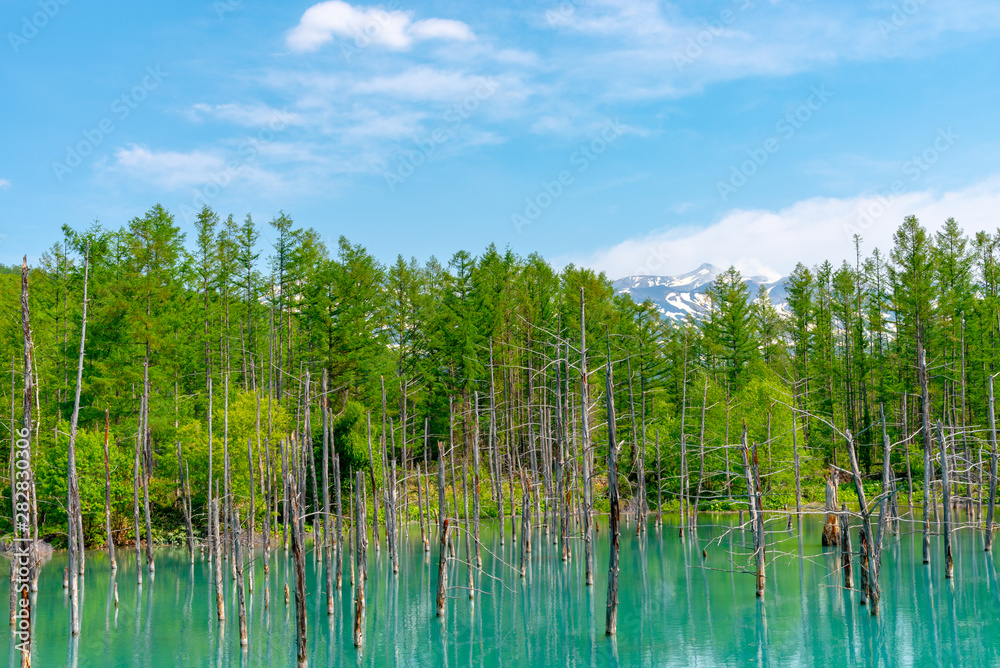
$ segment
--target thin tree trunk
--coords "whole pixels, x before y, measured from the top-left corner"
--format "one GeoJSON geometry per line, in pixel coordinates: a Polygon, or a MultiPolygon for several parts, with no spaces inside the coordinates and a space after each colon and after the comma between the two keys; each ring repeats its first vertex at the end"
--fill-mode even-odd
{"type": "Polygon", "coordinates": [[[214,574],[217,612],[217,617],[221,624],[225,619],[225,605],[224,605],[221,549],[219,519],[219,512],[220,500],[218,496],[218,481],[216,481],[216,497],[210,510],[212,517],[211,523],[214,534],[214,542],[216,546],[214,553],[214,574]]]}
{"type": "Polygon", "coordinates": [[[292,502],[293,521],[292,540],[292,549],[294,561],[295,579],[296,644],[297,650],[297,668],[306,668],[308,664],[307,659],[307,627],[305,581],[304,530],[304,525],[301,518],[301,508],[297,491],[293,489],[292,502]]]}
{"type": "Polygon", "coordinates": [[[365,506],[358,494],[364,487],[363,473],[359,470],[356,474],[354,501],[355,510],[354,525],[354,560],[357,576],[354,583],[355,589],[355,603],[353,633],[354,647],[362,647],[364,640],[364,621],[366,612],[365,591],[365,579],[366,559],[364,553],[364,546],[366,529],[365,506]]]}
{"type": "Polygon", "coordinates": [[[80,344],[73,410],[71,417],[67,463],[68,482],[67,487],[67,521],[69,537],[70,609],[71,635],[76,636],[80,635],[80,613],[79,588],[80,576],[83,572],[84,538],[82,534],[82,513],[76,464],[76,441],[79,419],[80,398],[82,388],[86,335],[89,271],[89,242],[84,263],[84,278],[80,344]]]}
{"type": "Polygon", "coordinates": [[[499,440],[497,436],[496,397],[492,337],[489,341],[490,387],[490,452],[495,461],[495,475],[494,492],[498,506],[499,522],[499,537],[500,545],[504,546],[504,532],[505,518],[502,477],[502,460],[499,447],[499,440]]]}
{"type": "Polygon", "coordinates": [[[853,589],[853,584],[852,563],[851,562],[852,550],[849,521],[846,503],[844,503],[840,514],[841,534],[841,548],[843,577],[844,587],[847,589],[853,589]]]}
{"type": "Polygon", "coordinates": [[[336,511],[336,554],[335,585],[338,592],[342,587],[343,557],[343,521],[341,480],[339,460],[333,447],[334,455],[334,476],[336,511]]]}
{"type": "Polygon", "coordinates": [[[187,540],[189,548],[189,557],[192,564],[194,563],[194,539],[192,517],[192,508],[190,482],[190,475],[187,461],[185,461],[184,466],[185,467],[184,486],[186,517],[187,540]]]}
{"type": "Polygon", "coordinates": [[[323,548],[326,590],[327,615],[334,615],[334,589],[333,574],[331,564],[331,542],[329,482],[330,437],[329,410],[327,404],[327,372],[324,368],[322,380],[322,398],[320,406],[322,414],[322,439],[323,447],[322,458],[323,462],[322,471],[323,527],[323,548]]]}
{"type": "Polygon", "coordinates": [[[375,551],[379,553],[380,547],[378,533],[378,494],[374,470],[374,460],[372,447],[370,411],[367,414],[367,442],[369,457],[369,468],[371,479],[373,494],[373,538],[375,551]]]}
{"type": "Polygon", "coordinates": [[[153,553],[153,547],[151,521],[149,493],[149,484],[152,473],[152,465],[149,418],[149,396],[150,398],[148,371],[148,362],[144,362],[144,398],[142,410],[144,416],[142,438],[145,444],[147,457],[142,458],[143,466],[142,470],[143,498],[146,533],[146,565],[151,574],[155,571],[155,563],[153,553]]]}
{"type": "Polygon", "coordinates": [[[988,410],[989,419],[990,465],[990,480],[986,522],[984,532],[985,551],[991,551],[993,536],[993,529],[997,480],[998,457],[996,427],[994,391],[994,376],[991,375],[988,380],[988,399],[989,403],[988,410]]]}
{"type": "MultiPolygon", "coordinates": [[[[253,454],[252,437],[248,436],[248,458],[247,467],[249,480],[250,498],[250,507],[248,516],[247,541],[247,552],[249,561],[252,565],[255,546],[254,535],[254,527],[256,514],[255,499],[255,491],[253,467],[253,454]]],[[[249,568],[248,589],[251,595],[254,589],[253,568],[249,568]]],[[[236,524],[238,533],[240,529],[240,525],[238,521],[236,524]]]]}
{"type": "Polygon", "coordinates": [[[208,452],[208,469],[207,500],[206,507],[208,511],[208,529],[207,533],[208,555],[210,562],[218,546],[214,538],[213,525],[213,449],[213,403],[212,380],[210,373],[207,378],[208,408],[207,412],[208,452]]]}
{"type": "Polygon", "coordinates": [[[848,430],[846,442],[853,478],[858,499],[862,523],[861,530],[861,571],[862,605],[867,597],[871,602],[870,610],[872,615],[878,615],[878,608],[880,596],[877,565],[880,558],[878,551],[878,544],[872,532],[869,509],[856,454],[853,436],[848,430]]]}
{"type": "Polygon", "coordinates": [[[936,427],[940,447],[942,492],[943,490],[943,508],[944,526],[943,530],[944,542],[945,579],[953,579],[954,567],[952,555],[951,533],[952,529],[951,524],[951,504],[950,475],[948,459],[948,449],[941,422],[938,421],[936,427]]]}
{"type": "Polygon", "coordinates": [[[924,564],[930,564],[930,519],[929,496],[931,492],[931,438],[930,405],[926,360],[926,355],[921,342],[917,340],[918,356],[919,378],[921,386],[922,400],[923,450],[924,474],[924,485],[922,497],[923,511],[922,554],[924,564]]]}
{"type": "Polygon", "coordinates": [[[105,413],[105,425],[103,447],[104,445],[104,458],[106,479],[105,492],[105,518],[107,543],[109,559],[112,573],[117,572],[117,564],[115,555],[114,542],[111,526],[111,513],[110,509],[111,501],[110,471],[109,454],[109,412],[106,408],[105,413]]]}
{"type": "Polygon", "coordinates": [[[416,463],[416,469],[418,504],[418,518],[421,534],[421,541],[425,552],[429,551],[429,542],[427,534],[427,526],[425,519],[422,483],[423,473],[419,463],[416,463]]]}
{"type": "Polygon", "coordinates": [[[21,459],[26,462],[26,466],[18,471],[18,476],[25,479],[27,490],[22,488],[13,494],[15,538],[18,546],[30,544],[29,554],[19,554],[16,559],[11,560],[12,568],[17,564],[20,573],[22,566],[27,566],[27,578],[32,585],[24,586],[23,576],[19,585],[15,577],[11,578],[12,586],[20,586],[20,604],[18,612],[11,610],[11,627],[14,628],[17,620],[16,636],[20,643],[22,668],[30,668],[31,662],[33,603],[30,589],[35,586],[37,575],[37,502],[34,491],[34,479],[31,461],[31,449],[32,431],[38,432],[32,416],[33,389],[36,393],[33,370],[33,344],[31,335],[29,301],[29,274],[26,256],[23,257],[21,272],[21,309],[24,350],[24,376],[22,426],[17,445],[21,459]],[[27,513],[17,513],[22,504],[27,505],[27,513]],[[20,441],[25,442],[24,448],[20,448],[20,441]]]}
{"type": "MultiPolygon", "coordinates": [[[[235,548],[234,559],[236,564],[237,578],[238,609],[239,621],[240,643],[242,647],[248,646],[248,642],[246,608],[246,601],[244,585],[244,561],[241,548],[241,541],[237,538],[235,548]]],[[[241,524],[238,508],[234,512],[234,524],[238,538],[241,529],[241,524]]]]}
{"type": "Polygon", "coordinates": [[[592,495],[592,474],[590,462],[591,453],[590,440],[587,360],[586,355],[585,296],[584,289],[581,285],[580,294],[581,378],[581,426],[583,481],[583,517],[585,556],[585,582],[587,586],[593,586],[594,580],[593,532],[591,515],[593,502],[592,495]]]}
{"type": "Polygon", "coordinates": [[[140,415],[135,451],[135,455],[133,469],[133,506],[134,528],[134,539],[136,554],[136,572],[137,582],[141,587],[142,581],[142,568],[141,557],[142,553],[141,540],[141,522],[139,498],[139,490],[141,486],[140,479],[140,472],[141,466],[140,462],[142,435],[143,431],[142,424],[142,419],[140,415]]]}
{"type": "Polygon", "coordinates": [[[608,437],[609,441],[608,468],[608,478],[610,505],[609,527],[611,540],[609,562],[609,576],[606,610],[606,635],[615,636],[617,629],[618,591],[619,585],[619,553],[620,549],[618,476],[617,465],[618,450],[612,374],[612,363],[609,355],[606,382],[608,437]]]}

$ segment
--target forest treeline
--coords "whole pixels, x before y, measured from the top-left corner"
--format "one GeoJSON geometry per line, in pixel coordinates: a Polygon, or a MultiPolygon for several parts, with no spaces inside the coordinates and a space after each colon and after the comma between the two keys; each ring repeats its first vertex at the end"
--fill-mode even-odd
{"type": "MultiPolygon", "coordinates": [[[[750,442],[758,443],[766,503],[778,505],[794,501],[793,447],[800,456],[805,500],[819,501],[828,468],[848,466],[842,431],[854,433],[861,469],[875,480],[881,473],[882,413],[894,444],[891,467],[909,493],[921,487],[921,387],[917,359],[926,354],[929,415],[963,434],[955,451],[967,461],[966,483],[986,447],[987,385],[998,360],[1000,232],[968,235],[951,218],[933,236],[912,216],[899,224],[892,249],[866,251],[856,236],[856,257],[839,265],[797,266],[787,281],[787,307],[778,310],[763,290],[751,295],[739,271],[730,267],[709,287],[707,315],[679,323],[662,317],[654,306],[615,293],[607,276],[576,265],[557,271],[538,255],[522,256],[490,246],[477,256],[461,250],[446,261],[399,257],[388,266],[344,237],[329,246],[316,230],[299,228],[284,212],[264,225],[202,209],[189,239],[169,212],[158,205],[118,229],[63,227],[63,235],[29,273],[36,431],[33,453],[40,533],[65,543],[69,418],[73,409],[82,318],[84,266],[88,267],[87,333],[76,452],[83,531],[89,546],[105,542],[105,421],[108,417],[112,528],[119,542],[133,541],[133,490],[141,447],[149,486],[154,543],[184,532],[184,496],[178,492],[186,476],[197,532],[205,533],[212,443],[213,481],[222,476],[223,447],[231,450],[231,494],[241,500],[281,469],[282,443],[308,436],[315,457],[322,457],[319,403],[329,406],[333,451],[348,482],[358,470],[378,481],[391,461],[404,473],[438,460],[438,443],[449,444],[470,467],[476,447],[489,454],[479,464],[493,483],[534,481],[535,493],[551,499],[563,473],[579,491],[582,431],[586,422],[597,465],[598,506],[607,503],[607,386],[614,394],[621,495],[664,507],[686,497],[702,509],[727,507],[746,490],[737,444],[745,422],[750,442]]],[[[24,359],[20,267],[0,273],[0,358],[10,365],[10,425],[21,426],[24,359]]],[[[484,489],[483,513],[496,512],[496,501],[484,489]]],[[[307,505],[317,508],[319,495],[314,481],[307,505]]],[[[5,464],[6,499],[10,500],[10,466],[5,464]]],[[[256,522],[263,525],[264,504],[258,504],[256,522]]]]}

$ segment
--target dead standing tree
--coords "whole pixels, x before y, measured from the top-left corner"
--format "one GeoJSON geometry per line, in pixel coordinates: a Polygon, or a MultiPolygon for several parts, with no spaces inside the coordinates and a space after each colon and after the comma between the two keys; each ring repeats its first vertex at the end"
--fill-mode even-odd
{"type": "Polygon", "coordinates": [[[89,272],[89,242],[84,262],[84,279],[80,345],[74,403],[70,427],[67,462],[68,481],[67,488],[67,511],[70,593],[70,617],[71,635],[76,636],[80,635],[79,584],[83,568],[82,564],[84,543],[81,518],[82,514],[76,464],[76,441],[78,430],[80,400],[82,385],[86,337],[87,311],[87,295],[89,272]]]}
{"type": "Polygon", "coordinates": [[[619,502],[617,462],[618,453],[612,372],[612,364],[609,358],[608,363],[606,381],[608,437],[609,450],[608,459],[608,479],[610,503],[609,526],[611,540],[609,562],[609,578],[606,611],[606,635],[616,636],[618,600],[620,535],[619,526],[619,502]]]}
{"type": "Polygon", "coordinates": [[[989,493],[986,523],[984,529],[984,543],[985,551],[990,552],[992,546],[995,503],[997,487],[997,472],[998,458],[995,413],[994,394],[994,376],[990,376],[988,380],[988,403],[990,458],[989,493]]]}
{"type": "Polygon", "coordinates": [[[583,479],[583,521],[585,552],[585,579],[586,585],[590,586],[594,584],[593,530],[591,514],[593,505],[593,498],[590,431],[589,422],[588,379],[586,351],[585,306],[584,289],[581,285],[580,292],[581,304],[580,309],[581,355],[581,433],[583,452],[582,457],[583,479]]]}

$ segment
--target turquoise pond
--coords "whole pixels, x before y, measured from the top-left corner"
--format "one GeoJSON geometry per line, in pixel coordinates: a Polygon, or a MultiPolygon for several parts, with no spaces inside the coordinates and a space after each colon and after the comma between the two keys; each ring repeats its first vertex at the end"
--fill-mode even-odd
{"type": "MultiPolygon", "coordinates": [[[[322,575],[311,552],[307,558],[309,666],[851,666],[1000,665],[1000,595],[994,555],[983,552],[982,531],[965,527],[955,532],[955,579],[943,579],[941,536],[933,536],[931,565],[921,564],[919,525],[903,523],[901,535],[888,537],[883,557],[881,615],[873,618],[854,592],[842,589],[838,552],[820,547],[822,517],[805,516],[801,533],[787,530],[785,517],[770,518],[766,595],[762,601],[754,596],[754,576],[746,571],[750,536],[733,527],[738,520],[732,515],[701,515],[697,538],[678,538],[677,517],[666,517],[664,526],[637,538],[634,524],[622,524],[619,632],[613,641],[604,635],[605,607],[609,545],[605,517],[596,544],[596,583],[584,587],[582,541],[572,540],[572,560],[563,563],[552,537],[536,530],[530,566],[524,580],[515,567],[518,553],[509,539],[501,547],[495,525],[483,526],[483,573],[476,573],[476,597],[469,600],[465,563],[452,563],[446,617],[436,618],[437,546],[425,554],[416,526],[401,541],[399,574],[392,574],[384,544],[380,555],[370,548],[365,647],[358,652],[352,640],[353,590],[347,573],[332,617],[327,614],[322,575]]],[[[283,584],[293,582],[291,562],[282,551],[270,557],[271,606],[265,610],[262,552],[254,563],[256,587],[248,599],[249,648],[240,649],[234,582],[226,570],[227,621],[219,628],[209,563],[199,554],[192,566],[184,549],[158,549],[155,579],[136,587],[134,550],[119,549],[118,608],[111,599],[111,579],[106,553],[89,552],[83,593],[81,638],[73,645],[68,638],[68,597],[61,584],[66,553],[58,553],[42,566],[37,600],[33,665],[37,668],[78,667],[125,668],[295,666],[294,611],[284,603],[283,584]]],[[[8,635],[9,665],[20,665],[8,635]]],[[[465,546],[459,543],[456,556],[464,562],[465,546]]]]}

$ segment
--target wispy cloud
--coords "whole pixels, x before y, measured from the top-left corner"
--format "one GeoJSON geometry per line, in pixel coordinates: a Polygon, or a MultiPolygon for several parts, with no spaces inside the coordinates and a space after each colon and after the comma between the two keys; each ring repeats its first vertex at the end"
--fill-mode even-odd
{"type": "Polygon", "coordinates": [[[733,210],[711,225],[664,228],[592,253],[579,256],[558,258],[557,263],[573,262],[605,271],[611,276],[674,274],[691,270],[703,261],[724,267],[734,265],[745,273],[775,277],[788,274],[797,262],[813,265],[828,259],[835,264],[853,257],[853,235],[857,232],[863,239],[863,248],[879,248],[886,252],[892,245],[892,236],[906,215],[916,215],[927,228],[935,230],[949,217],[954,217],[968,231],[991,228],[994,224],[995,212],[1000,206],[1000,179],[1000,174],[966,188],[941,193],[931,190],[908,193],[892,198],[876,194],[845,198],[811,198],[778,210],[733,210]]]}
{"type": "Polygon", "coordinates": [[[294,52],[311,52],[317,50],[337,37],[361,41],[398,51],[408,50],[414,43],[429,40],[470,41],[476,38],[467,24],[456,20],[432,18],[413,21],[411,13],[398,10],[386,10],[375,7],[356,7],[340,0],[329,0],[309,7],[302,16],[298,25],[287,34],[286,45],[294,52]]]}
{"type": "Polygon", "coordinates": [[[237,103],[216,104],[196,103],[191,110],[191,117],[196,120],[211,118],[247,127],[260,127],[276,123],[280,123],[284,125],[298,125],[302,123],[302,119],[299,114],[282,109],[276,109],[265,104],[258,103],[249,105],[237,103]]]}
{"type": "Polygon", "coordinates": [[[11,183],[9,180],[5,179],[0,179],[0,190],[5,190],[10,188],[11,187],[11,183]]]}
{"type": "Polygon", "coordinates": [[[281,181],[280,177],[254,163],[261,154],[261,148],[270,149],[268,143],[254,144],[252,155],[236,155],[228,159],[223,152],[193,150],[189,152],[156,151],[140,145],[130,145],[116,150],[111,163],[104,170],[124,176],[137,182],[142,182],[171,191],[215,182],[227,185],[236,182],[272,187],[277,186],[281,181]]]}
{"type": "Polygon", "coordinates": [[[410,99],[425,100],[448,101],[473,93],[478,86],[482,85],[482,77],[472,76],[463,72],[442,70],[430,67],[421,66],[408,69],[397,74],[378,76],[359,82],[354,86],[353,91],[360,94],[379,94],[410,99]]]}
{"type": "Polygon", "coordinates": [[[833,12],[828,5],[812,3],[789,4],[773,0],[738,0],[691,12],[678,5],[650,0],[582,0],[563,4],[566,10],[547,10],[538,23],[568,39],[574,35],[586,38],[574,47],[568,43],[557,51],[574,86],[596,79],[605,80],[605,97],[620,99],[676,98],[699,92],[712,83],[757,76],[781,76],[803,72],[841,62],[904,57],[950,46],[945,34],[990,35],[1000,30],[1000,5],[986,0],[957,0],[944,6],[929,2],[856,4],[841,2],[833,12]]]}

